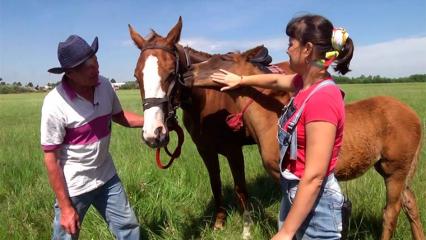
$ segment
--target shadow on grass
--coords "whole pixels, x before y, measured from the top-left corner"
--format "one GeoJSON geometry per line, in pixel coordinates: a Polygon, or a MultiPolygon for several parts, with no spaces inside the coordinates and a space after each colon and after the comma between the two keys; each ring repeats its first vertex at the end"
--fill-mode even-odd
{"type": "MultiPolygon", "coordinates": [[[[252,182],[248,182],[247,187],[249,192],[250,200],[249,205],[251,206],[249,210],[252,212],[251,216],[255,225],[262,226],[266,226],[270,225],[275,226],[277,223],[276,217],[269,216],[265,211],[265,209],[279,201],[281,196],[278,185],[270,177],[266,175],[258,177],[252,182]]],[[[182,230],[183,234],[183,239],[199,239],[206,225],[213,229],[215,207],[213,197],[206,205],[204,212],[198,217],[190,219],[190,224],[182,230]]],[[[240,209],[236,201],[234,191],[232,187],[227,186],[223,190],[223,195],[225,207],[228,213],[229,214],[235,212],[242,214],[242,209],[240,209]]],[[[261,229],[266,233],[269,229],[261,229]]]]}
{"type": "MultiPolygon", "coordinates": [[[[275,183],[272,178],[266,175],[259,176],[253,181],[248,182],[247,187],[249,194],[249,208],[254,225],[258,227],[262,232],[266,233],[271,231],[271,225],[274,230],[277,224],[277,216],[278,212],[273,214],[266,212],[266,209],[278,203],[281,199],[281,193],[278,184],[275,183]]],[[[350,221],[349,231],[347,239],[379,239],[381,234],[382,226],[382,220],[380,216],[375,216],[363,213],[371,212],[362,208],[352,213],[350,221]]],[[[183,239],[200,239],[203,233],[207,230],[213,229],[215,208],[214,200],[209,190],[210,199],[206,204],[202,214],[193,214],[189,213],[187,224],[181,230],[183,239]]],[[[169,219],[166,211],[160,210],[157,214],[155,219],[148,221],[142,219],[140,223],[141,239],[149,239],[152,234],[160,237],[164,234],[165,222],[169,219]]],[[[223,192],[224,204],[229,215],[237,212],[242,215],[242,212],[237,203],[234,192],[233,186],[224,186],[223,192]]],[[[127,190],[137,199],[143,199],[144,194],[137,185],[130,185],[127,190]]],[[[143,207],[138,207],[134,209],[137,216],[144,216],[143,211],[143,207]]],[[[225,222],[225,228],[227,227],[225,222]]]]}
{"type": "Polygon", "coordinates": [[[347,239],[351,240],[360,239],[379,239],[381,235],[382,227],[382,221],[381,217],[374,216],[370,214],[366,215],[363,214],[364,210],[360,208],[357,212],[353,212],[350,219],[350,223],[348,235],[347,239]]]}
{"type": "MultiPolygon", "coordinates": [[[[143,207],[137,206],[138,202],[134,206],[131,202],[131,207],[132,207],[134,211],[136,216],[139,220],[140,235],[140,239],[149,239],[149,233],[148,229],[153,233],[156,235],[161,235],[162,231],[161,226],[163,226],[166,218],[166,213],[162,211],[159,214],[160,217],[155,220],[157,221],[145,221],[144,217],[140,218],[144,215],[143,211],[143,207]]],[[[131,196],[136,199],[142,199],[146,196],[144,196],[144,191],[142,190],[141,192],[141,186],[136,184],[128,184],[126,187],[126,191],[129,197],[131,196]]]]}

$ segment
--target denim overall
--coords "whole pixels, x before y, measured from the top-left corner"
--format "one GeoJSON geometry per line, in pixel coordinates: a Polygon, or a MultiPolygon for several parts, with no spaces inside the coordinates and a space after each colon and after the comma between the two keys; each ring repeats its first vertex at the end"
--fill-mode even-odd
{"type": "Polygon", "coordinates": [[[297,160],[297,128],[296,126],[298,121],[301,116],[304,109],[306,103],[315,92],[326,86],[336,84],[331,80],[325,80],[320,83],[307,97],[302,104],[299,110],[295,113],[296,110],[294,106],[294,97],[292,97],[287,105],[283,108],[282,113],[278,121],[278,138],[280,150],[280,168],[281,176],[283,173],[282,165],[286,152],[290,146],[290,160],[297,160]],[[286,130],[284,128],[286,122],[290,119],[293,114],[295,114],[295,116],[288,125],[286,130]]]}
{"type": "MultiPolygon", "coordinates": [[[[344,199],[337,181],[332,172],[330,175],[325,178],[318,197],[311,211],[296,233],[295,239],[339,239],[343,236],[341,235],[342,227],[342,207],[344,199]]],[[[325,86],[336,84],[331,80],[325,80],[318,85],[307,97],[297,111],[294,106],[294,98],[291,98],[289,103],[283,109],[282,114],[278,121],[278,138],[280,150],[280,157],[281,189],[283,193],[283,197],[281,203],[278,222],[278,228],[281,228],[290,210],[298,188],[299,178],[287,170],[282,169],[285,154],[289,151],[289,157],[291,162],[297,159],[297,123],[304,109],[306,103],[313,94],[325,86]],[[294,114],[294,117],[285,129],[285,124],[294,114]]]]}

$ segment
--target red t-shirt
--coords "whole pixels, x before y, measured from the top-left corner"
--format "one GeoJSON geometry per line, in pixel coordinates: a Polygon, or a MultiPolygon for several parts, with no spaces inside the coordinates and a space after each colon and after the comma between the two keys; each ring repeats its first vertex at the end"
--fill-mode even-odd
{"type": "MultiPolygon", "coordinates": [[[[344,102],[342,97],[343,93],[337,85],[327,85],[313,94],[307,102],[300,118],[297,124],[297,160],[289,160],[287,154],[284,168],[286,168],[300,179],[304,173],[306,148],[305,135],[305,125],[311,122],[318,121],[325,121],[331,123],[337,127],[335,140],[332,155],[328,169],[327,174],[328,175],[334,170],[338,157],[342,143],[345,118],[344,102]]],[[[294,104],[297,111],[310,93],[321,81],[318,82],[308,88],[309,89],[302,90],[303,86],[303,80],[300,76],[296,76],[293,81],[296,90],[296,94],[294,98],[294,104]]],[[[295,114],[294,114],[285,125],[286,129],[288,124],[295,114]]]]}

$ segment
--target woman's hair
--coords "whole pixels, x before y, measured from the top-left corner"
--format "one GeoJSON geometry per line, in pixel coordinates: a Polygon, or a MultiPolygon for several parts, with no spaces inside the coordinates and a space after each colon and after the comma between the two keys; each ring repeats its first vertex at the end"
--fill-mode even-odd
{"type": "MultiPolygon", "coordinates": [[[[326,52],[332,51],[338,49],[333,49],[332,43],[333,25],[328,19],[318,15],[305,15],[293,18],[288,24],[286,28],[286,34],[290,37],[298,40],[304,45],[310,41],[314,46],[315,51],[321,59],[325,59],[326,52]]],[[[342,49],[339,52],[334,70],[344,75],[350,70],[349,65],[353,55],[354,47],[353,42],[351,38],[347,38],[346,42],[342,49]]]]}

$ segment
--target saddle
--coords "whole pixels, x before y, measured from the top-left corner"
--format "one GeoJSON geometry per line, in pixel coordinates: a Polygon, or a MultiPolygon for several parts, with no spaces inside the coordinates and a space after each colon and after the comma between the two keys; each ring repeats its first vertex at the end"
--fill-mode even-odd
{"type": "Polygon", "coordinates": [[[252,63],[265,72],[272,72],[266,67],[272,62],[272,58],[269,54],[268,50],[266,47],[262,46],[262,47],[258,53],[252,58],[250,60],[251,64],[252,63]]]}

